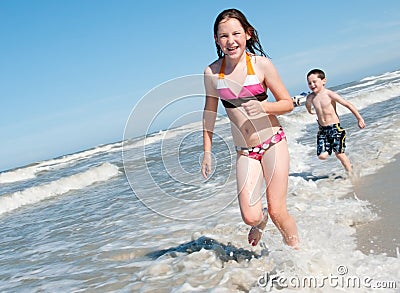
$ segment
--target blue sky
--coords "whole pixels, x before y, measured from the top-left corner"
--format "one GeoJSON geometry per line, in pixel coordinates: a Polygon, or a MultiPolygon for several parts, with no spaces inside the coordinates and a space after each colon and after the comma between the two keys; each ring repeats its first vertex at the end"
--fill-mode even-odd
{"type": "Polygon", "coordinates": [[[233,7],[242,10],[259,33],[262,44],[276,66],[291,95],[295,95],[307,89],[304,75],[313,67],[326,69],[329,87],[400,68],[400,1],[356,1],[217,1],[137,1],[117,0],[113,1],[93,0],[1,0],[0,5],[0,136],[0,171],[90,148],[102,144],[121,141],[127,120],[136,103],[152,89],[169,80],[183,76],[202,73],[206,65],[217,59],[212,32],[213,23],[217,14],[224,9],[233,7]]]}

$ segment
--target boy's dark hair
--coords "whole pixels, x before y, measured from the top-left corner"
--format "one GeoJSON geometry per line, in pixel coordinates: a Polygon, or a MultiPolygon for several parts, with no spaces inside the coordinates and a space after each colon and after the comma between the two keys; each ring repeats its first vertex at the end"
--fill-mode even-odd
{"type": "MultiPolygon", "coordinates": [[[[257,51],[263,56],[267,56],[262,47],[259,40],[257,32],[254,28],[248,21],[245,16],[242,12],[236,9],[226,9],[219,14],[216,19],[214,25],[214,35],[217,35],[218,26],[221,21],[226,19],[235,18],[240,22],[246,33],[250,34],[251,38],[246,42],[246,47],[251,53],[255,54],[255,51],[257,51]]],[[[223,53],[219,45],[216,43],[217,53],[219,58],[223,58],[223,53]]]]}
{"type": "Polygon", "coordinates": [[[323,79],[325,79],[326,76],[325,75],[324,71],[323,71],[320,69],[312,69],[312,70],[308,72],[307,77],[307,79],[310,75],[314,74],[318,76],[318,78],[323,79]]]}

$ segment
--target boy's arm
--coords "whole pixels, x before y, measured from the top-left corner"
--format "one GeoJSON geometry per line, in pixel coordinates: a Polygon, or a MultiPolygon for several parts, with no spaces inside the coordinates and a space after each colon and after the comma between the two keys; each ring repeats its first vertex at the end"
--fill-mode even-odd
{"type": "Polygon", "coordinates": [[[344,99],[338,94],[332,91],[330,91],[329,95],[333,101],[335,101],[340,104],[347,108],[351,111],[358,121],[358,124],[359,128],[365,128],[365,123],[361,115],[354,105],[348,101],[344,99]]]}
{"type": "Polygon", "coordinates": [[[312,111],[312,99],[311,95],[308,95],[306,99],[306,103],[305,106],[307,110],[310,114],[316,114],[316,113],[312,111]]]}

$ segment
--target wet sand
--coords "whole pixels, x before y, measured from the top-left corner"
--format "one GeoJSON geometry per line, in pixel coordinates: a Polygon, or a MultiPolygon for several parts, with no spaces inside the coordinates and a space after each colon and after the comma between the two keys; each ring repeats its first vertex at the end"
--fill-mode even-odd
{"type": "Polygon", "coordinates": [[[399,211],[400,205],[400,198],[399,194],[400,186],[400,155],[397,155],[395,161],[387,165],[376,173],[362,178],[355,187],[355,192],[360,199],[369,201],[373,207],[374,212],[381,218],[376,221],[357,227],[356,237],[357,237],[358,248],[363,252],[367,254],[374,254],[385,253],[389,256],[397,256],[396,247],[400,248],[400,215],[399,211]]]}

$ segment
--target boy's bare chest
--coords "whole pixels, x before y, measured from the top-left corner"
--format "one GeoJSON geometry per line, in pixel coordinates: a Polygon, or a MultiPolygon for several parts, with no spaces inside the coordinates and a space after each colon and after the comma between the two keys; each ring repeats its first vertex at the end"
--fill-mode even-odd
{"type": "Polygon", "coordinates": [[[329,107],[333,107],[332,100],[328,97],[330,96],[324,95],[318,95],[313,98],[312,102],[315,108],[321,108],[325,109],[329,107]]]}

